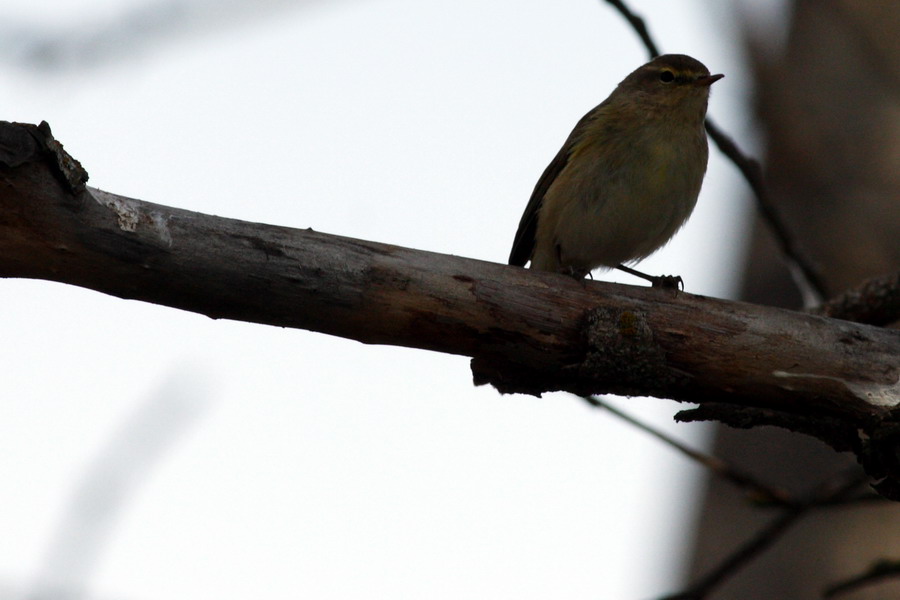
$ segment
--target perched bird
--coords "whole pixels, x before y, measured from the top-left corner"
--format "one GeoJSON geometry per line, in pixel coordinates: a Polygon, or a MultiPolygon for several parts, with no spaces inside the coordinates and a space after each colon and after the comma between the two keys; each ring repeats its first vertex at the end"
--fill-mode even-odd
{"type": "Polygon", "coordinates": [[[669,241],[687,220],[695,206],[707,165],[708,151],[704,122],[711,85],[724,75],[712,75],[702,63],[686,55],[661,55],[628,75],[607,98],[580,120],[537,183],[519,225],[509,259],[511,265],[523,266],[530,260],[532,269],[566,273],[580,280],[597,267],[618,268],[659,284],[673,283],[635,271],[624,265],[644,259],[669,241]]]}

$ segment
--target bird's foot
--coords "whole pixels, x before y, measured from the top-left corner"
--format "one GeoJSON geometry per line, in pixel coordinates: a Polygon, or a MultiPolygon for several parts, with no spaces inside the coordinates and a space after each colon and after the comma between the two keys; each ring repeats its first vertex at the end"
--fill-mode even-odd
{"type": "Polygon", "coordinates": [[[650,280],[652,288],[667,289],[672,289],[676,291],[683,291],[684,287],[682,276],[664,275],[660,276],[650,276],[649,282],[650,280]]]}
{"type": "Polygon", "coordinates": [[[649,275],[623,265],[619,265],[615,268],[617,269],[650,282],[653,288],[666,289],[674,289],[676,292],[684,289],[683,277],[670,275],[655,276],[649,275]]]}
{"type": "Polygon", "coordinates": [[[592,273],[588,270],[581,269],[577,269],[570,265],[561,268],[559,272],[569,276],[577,280],[583,280],[587,277],[593,278],[592,273]]]}

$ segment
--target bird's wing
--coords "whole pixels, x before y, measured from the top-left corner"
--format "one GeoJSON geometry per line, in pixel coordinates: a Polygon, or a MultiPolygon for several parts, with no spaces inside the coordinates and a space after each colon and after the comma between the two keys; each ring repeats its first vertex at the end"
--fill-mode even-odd
{"type": "Polygon", "coordinates": [[[551,185],[568,163],[571,152],[577,143],[588,123],[603,105],[599,105],[581,118],[557,154],[547,167],[536,184],[519,224],[508,261],[509,265],[524,266],[532,256],[536,240],[538,217],[544,197],[551,185]]]}

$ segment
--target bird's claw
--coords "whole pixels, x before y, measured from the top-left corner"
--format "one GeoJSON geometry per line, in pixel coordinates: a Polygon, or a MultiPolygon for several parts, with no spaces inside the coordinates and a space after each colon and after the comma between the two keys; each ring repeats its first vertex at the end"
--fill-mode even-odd
{"type": "Polygon", "coordinates": [[[672,289],[676,291],[683,291],[684,287],[684,283],[681,276],[665,275],[653,276],[650,279],[652,287],[662,289],[672,289]]]}

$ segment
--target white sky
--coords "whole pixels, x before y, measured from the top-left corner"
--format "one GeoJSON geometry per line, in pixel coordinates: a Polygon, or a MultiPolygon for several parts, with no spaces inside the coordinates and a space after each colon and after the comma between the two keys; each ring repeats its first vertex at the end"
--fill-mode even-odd
{"type": "MultiPolygon", "coordinates": [[[[0,599],[33,596],[146,599],[241,598],[642,598],[674,591],[697,470],[658,443],[565,395],[501,396],[490,388],[473,388],[467,358],[368,345],[315,333],[222,321],[48,282],[0,279],[4,397],[0,425],[0,599]]],[[[182,208],[503,262],[533,184],[577,120],[647,57],[622,19],[600,0],[459,0],[451,3],[416,0],[239,3],[42,0],[8,7],[5,31],[45,26],[61,41],[73,35],[94,49],[84,56],[71,49],[63,70],[38,69],[8,34],[0,71],[0,119],[37,123],[44,119],[101,189],[182,208]],[[152,16],[156,3],[178,12],[178,30],[170,35],[152,16]],[[137,34],[112,36],[123,13],[137,34]]],[[[641,265],[648,272],[682,274],[691,293],[727,296],[743,239],[744,186],[714,149],[696,216],[671,245],[641,265]]],[[[727,77],[715,87],[710,113],[738,137],[746,134],[746,74],[735,49],[725,46],[733,25],[724,5],[684,0],[634,0],[665,51],[689,53],[727,77]]],[[[674,402],[637,399],[618,402],[686,438],[701,430],[671,424],[674,402]]]]}

